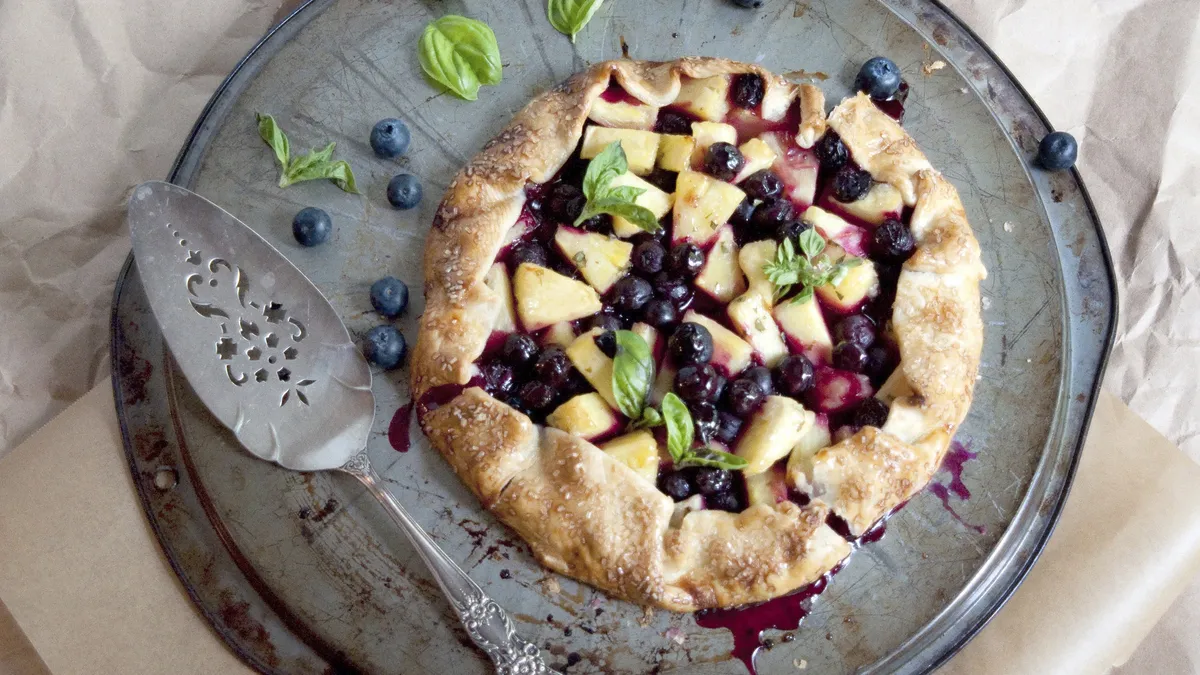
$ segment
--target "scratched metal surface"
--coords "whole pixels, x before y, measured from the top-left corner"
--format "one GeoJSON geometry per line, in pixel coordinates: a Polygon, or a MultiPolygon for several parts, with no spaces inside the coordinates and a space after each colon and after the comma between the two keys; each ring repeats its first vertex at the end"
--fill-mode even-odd
{"type": "MultiPolygon", "coordinates": [[[[1047,128],[1036,108],[982,46],[939,6],[926,0],[773,1],[756,13],[716,0],[615,0],[604,5],[574,47],[544,21],[542,0],[447,2],[316,0],[270,35],[217,92],[180,156],[171,178],[222,204],[287,254],[331,299],[355,336],[377,324],[366,297],[370,282],[389,273],[420,289],[423,239],[440,194],[455,171],[531,97],[589,63],[620,56],[622,41],[633,58],[662,59],[697,53],[759,62],[776,72],[821,71],[831,101],[845,95],[858,63],[880,52],[898,61],[912,86],[905,125],[960,192],[991,272],[983,287],[987,335],[975,405],[959,436],[980,456],[966,465],[963,477],[970,500],[924,491],[891,520],[884,540],[860,549],[820,598],[792,641],[759,654],[759,673],[788,673],[803,659],[810,672],[927,671],[946,659],[993,614],[1037,556],[1064,500],[1116,320],[1114,286],[1099,226],[1075,173],[1029,175],[1025,160],[1047,128]],[[420,77],[414,42],[433,13],[456,12],[486,19],[496,30],[505,64],[503,85],[484,89],[475,104],[437,95],[420,77]],[[277,189],[274,159],[255,134],[254,111],[274,113],[297,149],[337,140],[337,156],[351,160],[365,197],[346,195],[324,181],[277,189]],[[410,154],[398,162],[376,160],[365,141],[373,122],[388,115],[408,119],[414,135],[410,154]],[[328,209],[337,229],[331,243],[303,250],[290,238],[290,217],[307,204],[328,209]],[[427,196],[419,210],[394,212],[382,196],[388,178],[402,169],[421,176],[427,196]],[[920,65],[936,58],[951,65],[924,75],[920,65]]],[[[291,473],[252,458],[206,413],[165,353],[133,264],[126,264],[113,302],[114,386],[131,466],[149,518],[172,564],[219,635],[261,672],[485,673],[488,664],[466,641],[414,552],[352,478],[291,473]],[[173,472],[179,483],[163,490],[153,480],[173,472]]],[[[699,629],[690,616],[642,610],[540,569],[521,542],[481,508],[417,432],[410,453],[394,452],[385,435],[393,412],[408,399],[405,370],[375,377],[378,414],[369,452],[397,495],[445,549],[516,616],[520,629],[547,649],[553,665],[571,672],[742,672],[727,631],[699,629]]],[[[412,341],[423,300],[416,294],[401,328],[412,341]]]]}

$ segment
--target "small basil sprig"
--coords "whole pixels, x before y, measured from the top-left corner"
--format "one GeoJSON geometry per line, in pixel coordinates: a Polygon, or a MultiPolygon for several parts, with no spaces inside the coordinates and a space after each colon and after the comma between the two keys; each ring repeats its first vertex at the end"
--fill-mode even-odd
{"type": "Polygon", "coordinates": [[[617,330],[615,334],[617,349],[614,359],[612,381],[613,391],[620,411],[630,419],[634,428],[659,427],[662,423],[661,415],[652,407],[646,405],[654,378],[654,362],[650,348],[641,336],[629,330],[617,330]]]}
{"type": "Polygon", "coordinates": [[[792,302],[803,302],[811,299],[815,288],[828,284],[837,284],[844,278],[850,268],[858,266],[863,260],[854,256],[835,261],[828,256],[820,257],[826,246],[824,239],[813,227],[799,234],[800,254],[797,254],[790,238],[785,239],[776,250],[773,260],[762,266],[768,280],[777,287],[776,296],[783,297],[796,283],[802,286],[792,302]]]}
{"type": "Polygon", "coordinates": [[[476,100],[480,85],[496,85],[502,80],[502,66],[497,42],[494,31],[484,22],[456,15],[447,15],[432,22],[426,27],[420,41],[419,50],[419,61],[423,71],[429,78],[461,98],[470,101],[476,100]]]}
{"type": "Polygon", "coordinates": [[[576,35],[589,22],[604,0],[548,0],[547,11],[548,18],[553,27],[560,32],[569,36],[570,40],[574,44],[576,35]]]}
{"type": "Polygon", "coordinates": [[[694,423],[688,409],[682,400],[672,392],[665,395],[662,404],[662,413],[667,430],[667,438],[668,450],[676,467],[692,466],[736,470],[745,468],[749,463],[744,458],[712,447],[707,447],[696,450],[692,448],[694,441],[694,423]]]}
{"type": "Polygon", "coordinates": [[[629,186],[611,186],[612,181],[629,170],[626,155],[619,141],[614,141],[589,162],[583,181],[583,191],[587,201],[582,212],[573,224],[578,225],[597,215],[607,214],[624,218],[647,232],[657,232],[661,227],[658,220],[650,210],[635,203],[636,198],[644,193],[646,189],[629,186]]]}
{"type": "Polygon", "coordinates": [[[271,115],[256,114],[257,123],[260,136],[272,149],[280,166],[279,187],[283,188],[302,181],[321,179],[329,179],[344,191],[356,194],[361,194],[357,189],[353,173],[348,163],[343,160],[333,161],[332,156],[335,146],[333,141],[320,151],[314,150],[293,159],[290,155],[290,142],[271,115]]]}

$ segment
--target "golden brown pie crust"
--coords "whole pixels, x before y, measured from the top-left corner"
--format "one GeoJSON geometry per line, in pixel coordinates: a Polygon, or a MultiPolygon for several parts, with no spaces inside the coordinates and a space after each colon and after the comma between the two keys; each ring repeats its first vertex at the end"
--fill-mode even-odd
{"type": "Polygon", "coordinates": [[[877,180],[894,185],[913,209],[911,226],[920,248],[901,271],[892,321],[902,360],[889,386],[892,412],[883,430],[870,427],[815,454],[807,475],[788,478],[812,491],[813,502],[802,508],[791,502],[754,506],[739,514],[704,509],[673,519],[674,502],[630,469],[587,441],[538,424],[474,386],[420,417],[421,428],[485,507],[524,538],[545,566],[633,602],[686,611],[756,602],[788,593],[819,578],[843,560],[851,546],[825,523],[831,510],[859,534],[921,489],[933,476],[970,404],[982,342],[978,284],[985,274],[979,251],[954,187],[932,168],[907,133],[863,95],[844,101],[825,119],[823,93],[813,85],[794,85],[754,65],[713,58],[686,58],[671,62],[609,61],[577,74],[531,101],[452,181],[434,219],[425,254],[425,310],[412,360],[412,393],[418,402],[440,385],[467,385],[477,373],[474,363],[483,352],[500,298],[482,281],[524,206],[526,184],[550,181],[578,145],[592,104],[614,79],[631,95],[651,105],[669,105],[679,92],[681,78],[755,72],[766,80],[766,97],[800,98],[801,120],[797,143],[808,147],[830,127],[840,134],[856,161],[877,180]]]}

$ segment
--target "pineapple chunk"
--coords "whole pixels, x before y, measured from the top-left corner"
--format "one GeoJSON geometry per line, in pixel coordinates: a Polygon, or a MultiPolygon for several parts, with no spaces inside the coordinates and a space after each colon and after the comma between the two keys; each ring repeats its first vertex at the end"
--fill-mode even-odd
{"type": "Polygon", "coordinates": [[[645,430],[640,430],[612,439],[600,447],[615,459],[623,463],[640,476],[652,484],[656,484],[659,467],[659,452],[657,443],[652,433],[645,430]]]}
{"type": "Polygon", "coordinates": [[[665,352],[665,343],[657,330],[652,326],[643,322],[637,322],[631,327],[632,332],[636,334],[644,340],[650,349],[652,357],[657,364],[665,352]]]}
{"type": "Polygon", "coordinates": [[[665,134],[660,136],[657,162],[659,167],[668,171],[680,172],[689,169],[691,165],[691,158],[697,141],[693,136],[671,135],[665,134]]]}
{"type": "Polygon", "coordinates": [[[724,370],[727,376],[731,377],[741,372],[750,365],[753,353],[753,348],[736,334],[715,321],[690,309],[684,316],[684,322],[696,323],[705,327],[712,336],[714,346],[713,365],[724,370]]]}
{"type": "MultiPolygon", "coordinates": [[[[667,193],[631,172],[627,172],[614,178],[611,185],[615,187],[625,186],[639,188],[646,191],[634,199],[634,203],[651,211],[656,218],[661,218],[671,210],[675,195],[667,193]]],[[[643,231],[640,227],[623,218],[617,216],[613,218],[614,234],[619,237],[626,238],[631,237],[643,231]]]]}
{"type": "Polygon", "coordinates": [[[564,349],[568,348],[574,341],[576,336],[574,328],[570,322],[559,322],[549,327],[542,338],[543,346],[558,346],[564,349]]]}
{"type": "Polygon", "coordinates": [[[704,120],[714,121],[724,119],[730,109],[729,96],[730,78],[724,74],[712,77],[698,79],[684,78],[674,104],[680,106],[704,120]]]}
{"type": "MultiPolygon", "coordinates": [[[[816,288],[815,293],[827,305],[843,313],[849,313],[857,310],[870,298],[878,294],[879,288],[879,279],[872,261],[862,258],[860,264],[849,269],[841,281],[836,284],[827,284],[816,288]]],[[[832,245],[826,248],[827,254],[839,259],[845,256],[845,252],[832,245]]]]}
{"type": "Polygon", "coordinates": [[[720,303],[725,304],[744,291],[746,286],[742,273],[737,263],[738,249],[731,226],[725,225],[720,228],[715,242],[709,252],[704,266],[695,280],[695,285],[720,303]]]}
{"type": "Polygon", "coordinates": [[[809,480],[812,474],[812,460],[816,453],[822,449],[832,444],[832,439],[827,416],[823,414],[816,414],[813,423],[792,449],[787,464],[787,474],[789,482],[797,489],[811,495],[812,487],[809,480]]]}
{"type": "Polygon", "coordinates": [[[767,303],[761,296],[755,293],[745,293],[728,304],[727,311],[732,323],[738,331],[760,356],[767,367],[773,368],[789,353],[767,303]]]}
{"type": "Polygon", "coordinates": [[[746,488],[749,506],[755,506],[761,504],[773,508],[777,504],[788,500],[787,485],[784,473],[773,466],[770,470],[750,476],[745,477],[746,488]]]}
{"type": "Polygon", "coordinates": [[[759,410],[755,413],[737,445],[736,454],[749,462],[743,473],[748,477],[765,472],[778,460],[788,455],[814,421],[815,416],[793,399],[781,396],[769,396],[759,410]]]}
{"type": "Polygon", "coordinates": [[[501,301],[499,310],[493,323],[492,330],[506,333],[516,331],[516,316],[514,308],[512,290],[505,263],[498,262],[493,264],[484,277],[484,283],[500,297],[501,301]]]}
{"type": "Polygon", "coordinates": [[[766,89],[761,105],[761,118],[770,121],[779,121],[783,119],[792,105],[793,100],[797,95],[798,88],[790,83],[776,83],[766,89]]]}
{"type": "Polygon", "coordinates": [[[547,416],[546,421],[548,425],[588,440],[592,440],[608,434],[619,428],[619,420],[611,408],[599,394],[593,392],[575,396],[559,406],[547,416]]]}
{"type": "Polygon", "coordinates": [[[568,357],[576,368],[588,381],[605,401],[614,409],[619,409],[613,390],[613,360],[603,353],[596,345],[594,340],[595,336],[603,332],[598,329],[594,329],[577,337],[566,351],[568,357]]]}
{"type": "Polygon", "coordinates": [[[782,302],[776,306],[773,313],[793,351],[803,352],[815,365],[830,363],[832,351],[832,342],[829,330],[815,298],[811,298],[801,303],[793,299],[782,302]]]}
{"type": "Polygon", "coordinates": [[[726,222],[745,198],[745,193],[731,184],[717,180],[699,172],[685,171],[678,174],[673,217],[672,242],[691,241],[703,247],[717,235],[717,229],[726,222]]]}
{"type": "Polygon", "coordinates": [[[659,109],[658,107],[644,104],[638,104],[622,101],[610,102],[598,97],[592,104],[589,114],[589,118],[598,124],[608,127],[615,127],[651,131],[655,124],[659,109]]]}
{"type": "Polygon", "coordinates": [[[735,184],[743,181],[751,175],[759,171],[769,169],[777,159],[777,153],[765,142],[758,138],[753,138],[742,144],[739,149],[745,159],[745,164],[743,168],[733,180],[735,184]]]}
{"type": "Polygon", "coordinates": [[[737,141],[737,130],[731,125],[718,122],[693,122],[691,126],[695,144],[691,158],[691,167],[697,170],[703,166],[706,151],[713,143],[724,142],[736,145],[737,141]]]}
{"type": "Polygon", "coordinates": [[[906,375],[904,374],[903,369],[898,367],[892,373],[879,389],[876,393],[876,397],[885,403],[891,404],[896,399],[912,395],[914,391],[906,375]]]}
{"type": "Polygon", "coordinates": [[[600,234],[566,226],[560,226],[555,233],[555,242],[565,258],[571,261],[592,287],[601,294],[606,293],[611,286],[628,272],[633,246],[627,242],[600,234]]]}
{"type": "Polygon", "coordinates": [[[802,213],[802,219],[815,227],[822,236],[828,240],[834,240],[848,228],[852,226],[842,218],[817,206],[810,206],[802,213]]]}
{"type": "Polygon", "coordinates": [[[697,494],[675,503],[670,522],[670,528],[680,528],[685,517],[690,513],[704,510],[705,505],[704,496],[697,494]]]}
{"type": "Polygon", "coordinates": [[[773,240],[764,240],[746,244],[739,253],[739,264],[748,281],[749,287],[748,292],[760,295],[769,307],[774,305],[776,286],[768,280],[763,267],[774,259],[777,246],[773,240]]]}
{"type": "Polygon", "coordinates": [[[559,322],[573,320],[589,316],[600,311],[602,307],[599,295],[588,285],[543,267],[529,263],[522,263],[515,273],[513,282],[518,314],[526,331],[535,331],[559,322]]]}
{"type": "Polygon", "coordinates": [[[649,402],[654,406],[660,405],[665,395],[673,390],[675,377],[677,374],[677,369],[668,361],[662,363],[658,369],[649,397],[649,402]]]}
{"type": "Polygon", "coordinates": [[[581,149],[581,159],[593,159],[610,144],[615,141],[619,141],[626,155],[628,170],[636,174],[643,175],[650,173],[653,169],[657,155],[659,135],[650,131],[592,126],[586,129],[581,149]]]}
{"type": "Polygon", "coordinates": [[[871,224],[880,224],[889,217],[898,217],[903,208],[902,196],[898,190],[888,183],[876,183],[867,194],[857,201],[846,203],[832,200],[837,206],[852,216],[871,224]]]}

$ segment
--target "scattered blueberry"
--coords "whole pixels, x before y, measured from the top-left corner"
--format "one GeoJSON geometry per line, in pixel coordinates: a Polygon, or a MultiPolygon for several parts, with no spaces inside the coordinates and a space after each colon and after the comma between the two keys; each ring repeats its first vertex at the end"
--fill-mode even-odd
{"type": "Polygon", "coordinates": [[[615,308],[623,312],[635,312],[639,310],[651,299],[653,292],[650,283],[640,277],[628,275],[614,283],[608,294],[609,303],[615,308]]]}
{"type": "Polygon", "coordinates": [[[613,226],[612,216],[608,214],[599,214],[580,222],[579,227],[586,230],[603,234],[611,234],[613,226]]]}
{"type": "Polygon", "coordinates": [[[873,383],[877,384],[881,384],[889,373],[891,364],[891,355],[886,346],[876,344],[867,349],[867,358],[863,372],[870,377],[873,383]]]}
{"type": "Polygon", "coordinates": [[[836,342],[849,341],[857,344],[865,349],[871,346],[876,338],[876,331],[874,323],[867,317],[861,314],[853,314],[842,319],[835,325],[832,335],[836,342]]]}
{"type": "Polygon", "coordinates": [[[758,9],[764,4],[764,0],[731,0],[734,4],[740,7],[751,9],[758,9]]]}
{"type": "Polygon", "coordinates": [[[680,368],[676,375],[674,382],[675,393],[684,401],[693,404],[710,402],[715,400],[718,387],[718,372],[709,364],[701,365],[687,365],[680,368]]]}
{"type": "Polygon", "coordinates": [[[742,424],[742,419],[728,412],[719,412],[719,426],[716,435],[716,439],[731,446],[737,438],[741,430],[742,424]]]}
{"type": "Polygon", "coordinates": [[[671,337],[668,344],[670,352],[676,365],[681,366],[701,364],[707,364],[713,357],[714,348],[712,336],[708,329],[699,324],[688,322],[679,327],[671,337]]]}
{"type": "Polygon", "coordinates": [[[659,113],[655,129],[659,133],[678,135],[691,135],[691,129],[692,119],[685,115],[675,111],[665,110],[659,113]]]}
{"type": "Polygon", "coordinates": [[[539,352],[538,346],[531,336],[518,333],[511,333],[506,338],[501,351],[502,358],[509,364],[515,368],[522,368],[532,365],[539,352]]]}
{"type": "Polygon", "coordinates": [[[780,244],[789,239],[793,241],[793,246],[798,246],[798,236],[812,227],[809,223],[798,220],[785,222],[778,226],[775,237],[776,242],[780,244]]]}
{"type": "Polygon", "coordinates": [[[321,209],[313,207],[307,207],[295,214],[292,225],[293,234],[298,243],[307,247],[315,246],[325,242],[329,237],[332,231],[332,222],[328,213],[321,209]]]}
{"type": "Polygon", "coordinates": [[[702,444],[706,444],[713,439],[719,429],[719,414],[715,406],[710,403],[700,402],[689,406],[694,428],[695,440],[702,444]]]}
{"type": "Polygon", "coordinates": [[[529,409],[535,411],[542,411],[551,406],[555,399],[555,390],[547,383],[536,380],[525,383],[521,388],[519,394],[522,403],[529,409]]]}
{"type": "Polygon", "coordinates": [[[512,393],[515,387],[516,381],[512,367],[499,362],[494,361],[484,365],[481,369],[486,391],[499,398],[512,393]]]}
{"type": "Polygon", "coordinates": [[[781,224],[792,221],[795,216],[795,210],[791,201],[784,198],[774,198],[765,201],[757,206],[751,218],[751,224],[761,233],[774,233],[781,224]]]}
{"type": "Polygon", "coordinates": [[[552,346],[542,351],[535,361],[534,371],[538,379],[554,388],[558,388],[567,383],[572,367],[572,363],[566,354],[560,347],[552,346]]]}
{"type": "Polygon", "coordinates": [[[679,321],[679,312],[671,301],[665,298],[655,298],[646,303],[642,311],[642,320],[656,329],[666,329],[679,321]]]}
{"type": "Polygon", "coordinates": [[[664,271],[654,276],[653,284],[654,288],[659,296],[672,302],[677,308],[682,308],[691,300],[692,290],[687,282],[664,271]]]}
{"type": "Polygon", "coordinates": [[[886,261],[900,262],[908,259],[915,252],[917,245],[915,238],[909,227],[897,219],[889,218],[877,227],[872,234],[871,249],[872,255],[886,261]]]}
{"type": "Polygon", "coordinates": [[[544,267],[547,265],[548,255],[544,247],[537,243],[532,242],[518,245],[513,249],[511,256],[512,263],[514,267],[518,266],[523,263],[528,263],[544,267]]]}
{"type": "Polygon", "coordinates": [[[889,412],[889,408],[884,402],[877,398],[873,397],[869,397],[861,403],[859,407],[856,409],[853,417],[854,425],[859,427],[870,426],[878,428],[883,427],[887,420],[889,412]]]}
{"type": "Polygon", "coordinates": [[[750,198],[761,200],[765,200],[777,197],[782,193],[783,185],[778,176],[769,170],[761,170],[750,175],[739,185],[750,198]]]}
{"type": "Polygon", "coordinates": [[[731,84],[731,94],[734,104],[742,108],[750,109],[755,108],[761,103],[764,95],[765,83],[762,77],[757,74],[741,74],[734,77],[731,84]]]}
{"type": "Polygon", "coordinates": [[[693,243],[685,242],[675,246],[670,250],[667,260],[667,268],[672,274],[685,279],[691,279],[699,273],[705,261],[705,256],[701,249],[693,243]]]}
{"type": "Polygon", "coordinates": [[[755,208],[753,201],[749,197],[741,201],[728,221],[737,226],[746,226],[750,224],[755,208]]]}
{"type": "Polygon", "coordinates": [[[600,313],[593,316],[590,320],[587,326],[588,330],[595,329],[599,329],[603,331],[614,331],[622,329],[622,323],[616,316],[604,313],[600,313]]]}
{"type": "Polygon", "coordinates": [[[786,357],[777,364],[774,374],[774,378],[776,389],[789,396],[797,396],[804,393],[812,387],[814,379],[814,370],[811,362],[805,356],[798,354],[793,354],[786,357]]]}
{"type": "Polygon", "coordinates": [[[583,210],[586,200],[581,189],[568,183],[558,182],[551,187],[544,198],[544,210],[553,218],[559,222],[572,223],[579,217],[583,210]]]}
{"type": "Polygon", "coordinates": [[[829,129],[816,144],[815,151],[823,169],[836,170],[845,165],[849,160],[849,152],[838,134],[829,129]]]}
{"type": "Polygon", "coordinates": [[[732,181],[745,165],[745,158],[735,145],[725,142],[716,142],[709,146],[705,152],[703,164],[704,171],[716,178],[723,181],[732,181]]]}
{"type": "Polygon", "coordinates": [[[730,385],[727,398],[730,409],[737,415],[743,418],[747,417],[757,410],[766,400],[766,395],[754,380],[739,378],[730,385]]]}
{"type": "Polygon", "coordinates": [[[668,194],[676,191],[678,175],[678,173],[659,168],[655,168],[651,173],[645,176],[645,180],[668,194]]]}
{"type": "Polygon", "coordinates": [[[370,144],[374,152],[378,157],[386,159],[393,158],[403,154],[407,151],[410,143],[410,132],[407,126],[403,121],[393,118],[386,118],[375,124],[370,134],[370,144]]]}
{"type": "Polygon", "coordinates": [[[681,501],[686,499],[691,496],[693,492],[693,488],[689,479],[685,471],[680,470],[666,474],[663,480],[663,491],[675,501],[681,501]]]}
{"type": "Polygon", "coordinates": [[[394,176],[389,182],[387,188],[387,199],[394,208],[405,210],[415,208],[421,200],[422,194],[422,188],[419,180],[415,175],[405,173],[394,176]]]}
{"type": "Polygon", "coordinates": [[[617,344],[614,330],[607,330],[595,336],[593,340],[599,350],[610,358],[615,358],[617,350],[617,344]]]}
{"type": "Polygon", "coordinates": [[[774,394],[774,387],[771,372],[766,366],[754,366],[742,372],[739,378],[750,380],[756,383],[766,396],[774,394]]]}
{"type": "MultiPolygon", "coordinates": [[[[706,497],[706,505],[709,509],[726,511],[735,513],[741,511],[741,505],[736,495],[731,491],[715,493],[706,497]]],[[[735,0],[735,2],[757,2],[761,3],[762,0],[735,0]]]]}
{"type": "Polygon", "coordinates": [[[367,334],[364,345],[365,356],[371,362],[385,369],[391,369],[399,366],[404,359],[407,349],[405,338],[394,326],[387,325],[373,327],[367,334]]]}
{"type": "Polygon", "coordinates": [[[407,308],[409,297],[408,287],[404,282],[394,277],[388,276],[375,281],[370,288],[370,301],[375,311],[388,318],[394,318],[402,314],[407,308]]]}
{"type": "Polygon", "coordinates": [[[1056,131],[1045,136],[1040,143],[1037,156],[1037,163],[1045,169],[1053,171],[1071,168],[1076,162],[1078,155],[1078,145],[1076,139],[1066,132],[1056,131]]]}
{"type": "Polygon", "coordinates": [[[855,372],[862,372],[867,364],[867,353],[865,348],[854,342],[844,341],[837,344],[833,351],[833,362],[834,366],[840,369],[855,372]]]}
{"type": "Polygon", "coordinates": [[[701,494],[708,496],[723,492],[728,492],[732,490],[733,478],[732,474],[729,470],[714,468],[701,468],[696,473],[694,480],[696,486],[701,494]]]}
{"type": "Polygon", "coordinates": [[[641,274],[649,276],[660,272],[663,268],[666,251],[662,244],[655,240],[639,243],[632,252],[632,262],[634,270],[641,274]]]}
{"type": "Polygon", "coordinates": [[[893,96],[900,87],[901,79],[900,69],[894,62],[885,57],[877,56],[866,61],[860,69],[854,84],[856,90],[865,92],[874,99],[887,99],[893,96]]]}
{"type": "Polygon", "coordinates": [[[832,189],[834,197],[840,202],[847,203],[859,200],[869,192],[873,181],[869,173],[854,166],[846,165],[836,172],[832,181],[832,189]]]}

